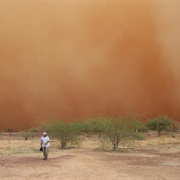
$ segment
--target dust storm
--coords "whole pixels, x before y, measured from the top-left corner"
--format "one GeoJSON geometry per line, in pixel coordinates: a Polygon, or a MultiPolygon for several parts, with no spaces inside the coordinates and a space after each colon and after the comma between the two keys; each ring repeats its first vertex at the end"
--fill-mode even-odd
{"type": "Polygon", "coordinates": [[[39,122],[54,119],[58,119],[70,121],[103,115],[116,116],[127,112],[144,113],[149,117],[164,114],[166,114],[178,120],[180,116],[178,110],[180,103],[180,84],[179,62],[180,36],[180,3],[176,2],[171,2],[157,3],[155,2],[103,1],[3,1],[0,4],[0,59],[0,127],[6,129],[10,127],[22,129],[34,126],[39,122]]]}

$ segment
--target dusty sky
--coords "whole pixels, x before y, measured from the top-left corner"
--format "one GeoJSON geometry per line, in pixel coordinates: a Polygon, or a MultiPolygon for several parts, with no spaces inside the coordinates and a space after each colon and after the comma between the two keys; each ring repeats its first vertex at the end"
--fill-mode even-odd
{"type": "Polygon", "coordinates": [[[112,115],[117,116],[125,112],[144,113],[149,117],[163,114],[167,114],[179,121],[180,90],[180,2],[176,1],[167,2],[151,1],[95,1],[27,1],[9,0],[0,2],[0,117],[0,128],[26,128],[34,126],[39,122],[56,118],[69,121],[102,115],[112,115]]]}

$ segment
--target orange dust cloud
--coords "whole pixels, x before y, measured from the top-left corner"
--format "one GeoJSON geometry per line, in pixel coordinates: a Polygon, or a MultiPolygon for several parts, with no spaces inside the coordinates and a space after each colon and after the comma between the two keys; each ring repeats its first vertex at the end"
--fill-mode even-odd
{"type": "Polygon", "coordinates": [[[117,116],[125,112],[145,113],[148,117],[165,114],[179,120],[180,92],[180,74],[179,70],[180,64],[179,58],[180,42],[180,3],[176,2],[171,2],[157,3],[155,2],[103,1],[18,1],[4,1],[0,2],[0,116],[0,128],[28,128],[34,126],[39,122],[56,118],[69,121],[102,115],[110,115],[117,116]]]}

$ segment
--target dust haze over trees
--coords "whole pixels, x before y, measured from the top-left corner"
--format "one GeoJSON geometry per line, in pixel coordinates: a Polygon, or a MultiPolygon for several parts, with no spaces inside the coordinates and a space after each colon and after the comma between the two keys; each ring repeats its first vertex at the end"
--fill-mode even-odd
{"type": "Polygon", "coordinates": [[[65,2],[61,1],[55,2],[31,2],[27,1],[21,2],[17,1],[9,2],[0,2],[0,19],[1,23],[0,32],[0,122],[0,127],[6,129],[10,126],[14,128],[26,128],[34,126],[37,122],[52,118],[64,119],[66,121],[72,121],[79,118],[87,118],[99,115],[116,116],[128,112],[145,113],[149,116],[153,116],[161,114],[166,114],[178,120],[179,116],[178,111],[180,93],[179,89],[180,75],[178,71],[179,63],[179,47],[180,41],[179,37],[180,29],[179,25],[180,17],[180,4],[175,2],[171,3],[159,3],[145,2],[133,3],[111,2],[65,2]]]}

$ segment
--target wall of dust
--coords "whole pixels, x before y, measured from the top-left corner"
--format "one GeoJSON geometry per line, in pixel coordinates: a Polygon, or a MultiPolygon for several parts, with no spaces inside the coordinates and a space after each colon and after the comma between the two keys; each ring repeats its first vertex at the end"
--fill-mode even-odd
{"type": "Polygon", "coordinates": [[[117,115],[128,112],[144,113],[149,117],[157,115],[166,114],[178,120],[179,116],[178,110],[180,95],[179,91],[180,73],[178,72],[179,62],[179,53],[180,39],[178,39],[180,31],[179,23],[180,15],[180,3],[163,3],[141,2],[124,2],[66,1],[44,2],[38,1],[34,2],[26,1],[7,1],[5,2],[0,2],[0,20],[1,24],[0,29],[0,128],[28,128],[34,126],[39,122],[56,118],[69,121],[101,115],[117,115]]]}

